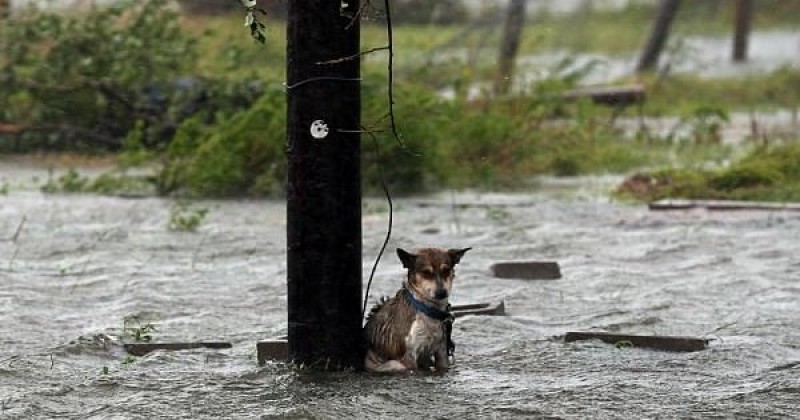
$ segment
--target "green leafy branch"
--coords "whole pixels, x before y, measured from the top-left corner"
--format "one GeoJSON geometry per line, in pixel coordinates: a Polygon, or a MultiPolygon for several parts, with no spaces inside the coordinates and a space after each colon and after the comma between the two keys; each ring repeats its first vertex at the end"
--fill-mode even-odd
{"type": "Polygon", "coordinates": [[[245,27],[249,28],[252,37],[257,41],[263,44],[265,43],[266,39],[264,32],[266,25],[258,19],[258,13],[266,17],[267,13],[266,10],[257,6],[257,0],[240,0],[240,3],[246,8],[245,27]]]}
{"type": "Polygon", "coordinates": [[[123,331],[129,338],[138,343],[143,342],[148,342],[152,341],[152,333],[157,331],[157,330],[154,324],[149,322],[144,323],[140,316],[134,315],[128,315],[123,320],[123,331]]]}

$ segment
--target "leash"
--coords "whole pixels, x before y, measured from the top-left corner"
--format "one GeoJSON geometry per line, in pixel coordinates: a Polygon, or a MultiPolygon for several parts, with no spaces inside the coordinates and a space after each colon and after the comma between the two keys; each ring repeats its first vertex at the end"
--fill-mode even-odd
{"type": "Polygon", "coordinates": [[[363,300],[362,315],[362,321],[365,316],[369,297],[369,291],[378,265],[384,253],[392,235],[394,204],[386,182],[383,169],[379,144],[376,135],[369,131],[365,131],[372,139],[375,147],[375,151],[380,182],[388,204],[388,224],[386,233],[379,252],[372,266],[363,300]]]}
{"type": "MultiPolygon", "coordinates": [[[[452,316],[444,321],[443,325],[445,334],[447,339],[447,355],[451,362],[451,364],[455,364],[455,355],[454,357],[455,349],[455,344],[452,339],[452,328],[454,320],[454,316],[452,316]]],[[[449,304],[448,307],[449,310],[449,304]]]]}

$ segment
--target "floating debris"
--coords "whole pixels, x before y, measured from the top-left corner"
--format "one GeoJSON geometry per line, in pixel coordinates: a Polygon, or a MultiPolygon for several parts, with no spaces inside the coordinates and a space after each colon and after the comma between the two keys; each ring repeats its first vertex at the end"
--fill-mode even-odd
{"type": "Polygon", "coordinates": [[[151,352],[158,350],[162,350],[173,351],[203,348],[214,349],[227,349],[232,348],[232,344],[228,342],[177,342],[155,343],[149,342],[151,343],[128,343],[124,344],[125,351],[134,356],[143,356],[151,352]]]}
{"type": "Polygon", "coordinates": [[[756,210],[779,211],[800,211],[800,203],[776,202],[745,201],[741,200],[695,200],[673,199],[666,199],[652,202],[648,204],[649,210],[686,210],[700,208],[711,210],[756,210]]]}
{"type": "Polygon", "coordinates": [[[490,269],[495,277],[502,278],[524,279],[535,280],[550,280],[562,278],[560,268],[557,262],[547,262],[522,261],[518,262],[501,262],[493,264],[490,269]]]}
{"type": "Polygon", "coordinates": [[[682,352],[692,352],[706,349],[710,339],[680,336],[648,336],[638,335],[618,334],[603,332],[569,332],[565,335],[564,342],[572,342],[576,341],[597,339],[607,343],[627,347],[635,347],[646,348],[665,351],[682,352]]]}

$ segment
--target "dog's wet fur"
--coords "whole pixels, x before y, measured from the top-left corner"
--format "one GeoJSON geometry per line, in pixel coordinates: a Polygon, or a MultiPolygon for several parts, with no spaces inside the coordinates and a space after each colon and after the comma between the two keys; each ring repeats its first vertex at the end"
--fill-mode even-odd
{"type": "Polygon", "coordinates": [[[424,248],[412,254],[398,247],[397,253],[403,265],[408,271],[402,287],[393,298],[387,299],[373,307],[364,328],[368,348],[365,360],[365,369],[370,372],[383,373],[395,373],[434,370],[441,373],[449,369],[448,350],[448,335],[443,320],[436,319],[416,310],[409,300],[409,292],[420,303],[444,312],[449,311],[449,299],[455,275],[454,268],[470,248],[445,250],[436,248],[424,248]]]}

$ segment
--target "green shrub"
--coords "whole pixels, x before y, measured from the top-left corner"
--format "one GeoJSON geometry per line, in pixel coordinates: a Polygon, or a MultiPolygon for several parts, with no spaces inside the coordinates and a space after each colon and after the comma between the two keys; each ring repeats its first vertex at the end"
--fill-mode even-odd
{"type": "Polygon", "coordinates": [[[59,192],[74,193],[87,191],[90,182],[88,178],[79,174],[74,168],[70,168],[67,172],[55,179],[52,178],[52,169],[49,173],[49,179],[41,188],[42,192],[49,193],[55,193],[59,192]]]}
{"type": "Polygon", "coordinates": [[[732,199],[778,201],[800,200],[800,143],[795,141],[776,145],[756,148],[743,158],[728,167],[716,171],[683,169],[667,169],[655,171],[649,174],[636,174],[625,180],[615,192],[620,196],[644,200],[667,198],[710,199],[732,199]]]}
{"type": "Polygon", "coordinates": [[[740,164],[726,169],[715,175],[711,176],[708,181],[710,187],[716,190],[727,192],[739,189],[757,187],[768,187],[777,184],[782,180],[783,176],[779,168],[772,167],[768,164],[740,164]]]}
{"type": "Polygon", "coordinates": [[[208,213],[208,208],[192,208],[189,204],[182,202],[177,202],[172,208],[170,212],[170,216],[167,230],[181,232],[195,232],[203,221],[208,213]]]}
{"type": "Polygon", "coordinates": [[[281,193],[286,172],[285,141],[285,94],[279,90],[263,95],[250,109],[236,113],[228,117],[221,116],[216,124],[206,125],[197,117],[185,121],[179,128],[163,159],[164,164],[158,178],[160,193],[176,193],[193,196],[214,196],[221,197],[241,195],[273,195],[281,193]]]}
{"type": "Polygon", "coordinates": [[[776,145],[768,145],[759,147],[741,160],[741,165],[768,165],[772,168],[778,171],[786,177],[793,180],[800,180],[800,142],[796,141],[789,141],[791,142],[780,143],[776,145]]]}
{"type": "Polygon", "coordinates": [[[51,171],[48,179],[45,184],[40,187],[41,191],[45,193],[96,193],[110,195],[149,195],[153,193],[152,180],[148,177],[127,175],[123,173],[111,172],[104,173],[94,178],[82,175],[75,168],[70,168],[62,175],[54,179],[51,171]]]}
{"type": "Polygon", "coordinates": [[[388,111],[387,89],[384,75],[377,74],[366,74],[362,86],[362,124],[375,135],[374,142],[371,135],[365,134],[361,137],[362,186],[364,191],[369,194],[379,193],[381,183],[380,175],[382,170],[384,180],[392,193],[403,194],[428,191],[437,188],[430,185],[436,175],[434,167],[439,160],[434,145],[441,140],[441,122],[438,117],[446,103],[434,93],[419,86],[403,83],[397,85],[394,90],[395,100],[394,111],[399,139],[394,138],[387,115],[388,111]]]}
{"type": "Polygon", "coordinates": [[[54,149],[117,149],[127,133],[137,121],[160,120],[159,110],[153,110],[145,91],[160,82],[168,82],[190,68],[195,58],[194,41],[180,29],[177,14],[168,8],[166,0],[148,0],[142,2],[99,8],[85,15],[78,15],[43,11],[27,13],[5,21],[0,29],[0,120],[28,125],[34,129],[25,132],[23,145],[28,150],[39,147],[54,149]]]}

